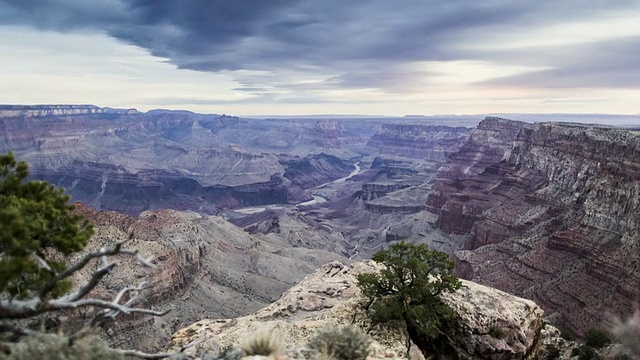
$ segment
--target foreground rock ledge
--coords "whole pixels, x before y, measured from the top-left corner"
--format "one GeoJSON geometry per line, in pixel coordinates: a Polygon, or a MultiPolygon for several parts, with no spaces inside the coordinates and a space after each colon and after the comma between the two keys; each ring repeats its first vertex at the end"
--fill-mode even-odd
{"type": "MultiPolygon", "coordinates": [[[[280,299],[254,314],[234,319],[214,320],[208,319],[202,320],[178,331],[173,336],[169,348],[176,350],[194,343],[199,344],[185,351],[194,354],[198,348],[215,349],[231,344],[239,344],[258,333],[269,333],[280,341],[286,354],[294,354],[306,345],[308,341],[317,331],[330,324],[348,324],[353,321],[367,329],[370,324],[365,314],[357,306],[362,299],[356,278],[358,274],[376,271],[376,263],[369,261],[348,265],[335,261],[325,265],[306,277],[298,284],[283,294],[280,299]]],[[[460,315],[465,330],[463,335],[455,340],[464,353],[461,357],[484,359],[533,359],[539,352],[538,345],[543,323],[543,312],[534,302],[511,295],[498,290],[463,280],[463,287],[454,294],[448,294],[443,298],[460,315]],[[505,334],[500,339],[493,337],[489,332],[505,334]]],[[[406,346],[411,343],[404,332],[397,329],[376,327],[371,333],[374,342],[370,358],[412,358],[421,356],[419,350],[406,346]]]]}

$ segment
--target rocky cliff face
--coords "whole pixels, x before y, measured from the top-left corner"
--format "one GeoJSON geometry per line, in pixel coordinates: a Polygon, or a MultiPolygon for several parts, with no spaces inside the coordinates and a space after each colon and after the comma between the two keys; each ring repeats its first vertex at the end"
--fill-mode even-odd
{"type": "Polygon", "coordinates": [[[276,175],[251,183],[234,186],[216,185],[205,186],[192,177],[187,176],[176,170],[149,169],[131,172],[121,167],[109,164],[90,162],[73,161],[71,164],[55,169],[36,167],[31,170],[32,178],[44,180],[64,188],[72,195],[74,200],[84,202],[98,209],[107,209],[135,215],[147,210],[162,209],[168,207],[179,210],[198,210],[204,213],[215,213],[221,209],[264,204],[285,203],[289,200],[288,192],[283,183],[283,179],[276,175]]]}
{"type": "Polygon", "coordinates": [[[473,131],[468,139],[457,152],[451,155],[448,162],[439,169],[439,177],[444,178],[457,179],[472,176],[481,172],[489,165],[493,164],[501,160],[506,150],[510,149],[520,130],[527,123],[495,117],[485,117],[473,131]]]}
{"type": "Polygon", "coordinates": [[[304,158],[291,158],[282,156],[280,162],[286,167],[283,176],[291,181],[291,186],[301,189],[309,189],[347,175],[353,170],[352,166],[337,157],[322,153],[315,155],[311,155],[304,158]]]}
{"type": "Polygon", "coordinates": [[[561,325],[579,333],[608,321],[611,313],[620,315],[629,312],[640,293],[640,260],[637,255],[640,251],[640,202],[639,198],[640,156],[640,138],[632,132],[618,129],[544,123],[522,126],[511,148],[505,152],[501,162],[486,166],[482,173],[439,180],[433,187],[439,190],[429,201],[430,208],[439,212],[438,226],[449,233],[469,234],[468,250],[455,253],[461,265],[461,274],[476,281],[533,299],[551,313],[557,312],[561,325]]]}
{"type": "MultiPolygon", "coordinates": [[[[292,353],[304,346],[317,331],[330,324],[337,325],[355,323],[364,328],[368,328],[370,324],[365,313],[358,308],[362,300],[356,278],[357,274],[377,271],[376,264],[369,262],[348,265],[338,262],[333,262],[323,266],[286,292],[274,303],[250,315],[236,319],[216,320],[203,319],[173,334],[170,348],[179,349],[194,343],[200,343],[199,347],[217,349],[230,344],[237,344],[257,333],[265,332],[282,341],[287,353],[292,353]]],[[[462,288],[454,294],[448,295],[445,300],[460,317],[463,324],[464,334],[454,340],[460,347],[460,356],[472,359],[533,359],[540,353],[540,336],[543,326],[541,309],[533,302],[473,283],[464,281],[462,288]],[[500,328],[506,336],[500,339],[490,336],[490,328],[500,328]]],[[[374,341],[370,358],[407,358],[412,349],[406,345],[412,344],[401,329],[376,326],[370,333],[374,341]]],[[[186,352],[197,350],[192,348],[186,352]]]]}
{"type": "Polygon", "coordinates": [[[440,125],[392,124],[384,124],[378,132],[368,141],[368,146],[376,148],[380,154],[422,159],[431,161],[442,162],[447,159],[448,155],[456,151],[467,139],[471,132],[471,128],[461,127],[452,127],[440,125]]]}
{"type": "Polygon", "coordinates": [[[368,146],[375,148],[378,155],[372,162],[371,169],[379,170],[373,181],[363,185],[362,190],[355,195],[365,200],[365,210],[377,213],[415,213],[425,209],[425,200],[430,191],[430,187],[421,186],[432,178],[440,167],[448,161],[450,156],[457,153],[468,141],[472,129],[464,127],[456,127],[441,125],[398,124],[384,124],[368,143],[368,146]]]}
{"type": "MultiPolygon", "coordinates": [[[[493,117],[485,117],[473,131],[468,139],[457,152],[451,155],[448,161],[440,167],[437,176],[438,181],[434,185],[428,198],[427,205],[430,210],[437,213],[441,211],[455,211],[461,207],[460,203],[448,197],[467,185],[460,182],[484,171],[486,167],[498,163],[503,157],[506,151],[510,149],[524,123],[517,121],[493,117]]],[[[442,227],[449,232],[467,232],[470,224],[459,224],[460,221],[448,222],[442,227]]],[[[468,212],[468,211],[460,209],[460,211],[468,212]]]]}
{"type": "MultiPolygon", "coordinates": [[[[64,186],[73,197],[99,209],[115,209],[134,215],[153,209],[170,208],[208,213],[256,205],[247,212],[225,212],[236,223],[255,234],[250,237],[272,245],[280,251],[328,250],[347,257],[362,258],[372,255],[388,241],[405,240],[425,243],[456,255],[463,276],[536,300],[567,327],[580,333],[606,319],[608,311],[622,314],[639,295],[638,230],[638,135],[627,131],[578,125],[530,124],[493,117],[485,118],[474,131],[463,127],[417,124],[395,119],[322,120],[312,119],[252,119],[161,110],[143,113],[86,107],[54,107],[38,109],[4,106],[0,112],[0,152],[14,151],[19,159],[29,162],[33,177],[64,186]],[[348,174],[356,162],[362,171],[350,179],[318,187],[348,174]]],[[[171,215],[159,211],[162,222],[173,223],[180,217],[205,228],[224,227],[205,216],[171,215]]],[[[173,265],[198,258],[198,252],[185,252],[172,258],[173,265]]],[[[192,283],[188,274],[175,274],[167,284],[192,283]]],[[[138,218],[126,218],[125,223],[150,222],[146,214],[138,218]]],[[[314,263],[313,256],[304,256],[303,264],[314,263]]],[[[263,294],[258,299],[273,299],[263,294]]],[[[117,233],[126,236],[125,228],[117,233]]]]}

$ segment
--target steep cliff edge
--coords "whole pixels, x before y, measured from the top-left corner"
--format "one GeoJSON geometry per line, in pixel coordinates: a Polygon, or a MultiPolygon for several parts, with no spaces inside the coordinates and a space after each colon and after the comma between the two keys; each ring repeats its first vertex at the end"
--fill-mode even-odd
{"type": "MultiPolygon", "coordinates": [[[[230,344],[237,344],[256,333],[267,332],[276,338],[282,339],[287,351],[292,352],[305,345],[315,332],[330,324],[339,325],[354,322],[367,329],[370,325],[368,319],[358,306],[362,300],[356,278],[358,274],[377,271],[377,266],[371,261],[347,265],[337,262],[328,263],[306,277],[298,284],[286,292],[275,302],[251,315],[235,319],[201,320],[173,334],[170,348],[179,349],[193,343],[198,343],[198,347],[217,349],[230,344]]],[[[448,295],[445,300],[460,317],[464,330],[462,335],[454,340],[461,348],[460,358],[479,359],[533,359],[539,354],[540,336],[543,326],[542,318],[543,312],[535,303],[475,283],[464,281],[461,289],[454,294],[448,295]],[[492,328],[498,328],[506,335],[499,339],[490,335],[492,328]]],[[[371,358],[407,358],[409,350],[407,344],[411,344],[404,331],[398,328],[375,326],[370,333],[374,341],[371,358]]],[[[193,348],[186,352],[197,350],[193,348]]]]}
{"type": "MultiPolygon", "coordinates": [[[[502,159],[506,151],[510,149],[520,130],[525,123],[496,117],[485,117],[473,131],[468,139],[456,153],[451,154],[448,161],[439,168],[436,181],[427,200],[427,208],[436,213],[452,211],[450,207],[456,209],[460,207],[456,201],[449,197],[467,185],[461,182],[484,171],[485,168],[498,162],[502,159]],[[451,202],[445,207],[448,202],[451,202]]],[[[468,231],[470,224],[457,221],[449,221],[441,226],[444,230],[450,232],[463,233],[468,231]]]]}
{"type": "Polygon", "coordinates": [[[502,161],[486,166],[483,172],[471,176],[465,175],[439,181],[433,186],[440,191],[428,204],[439,213],[438,226],[447,232],[471,235],[466,250],[456,252],[462,275],[475,281],[533,299],[550,313],[557,313],[561,325],[580,333],[609,321],[611,314],[628,314],[640,294],[640,188],[640,138],[632,132],[619,129],[576,125],[542,123],[523,125],[511,148],[505,152],[502,161]]]}

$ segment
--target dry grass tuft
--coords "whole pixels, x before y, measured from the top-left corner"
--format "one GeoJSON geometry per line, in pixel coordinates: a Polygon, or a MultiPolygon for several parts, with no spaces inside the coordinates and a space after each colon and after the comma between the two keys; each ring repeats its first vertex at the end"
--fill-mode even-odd
{"type": "Polygon", "coordinates": [[[332,359],[345,360],[365,360],[370,352],[371,341],[368,335],[364,334],[361,329],[354,325],[349,325],[341,328],[330,326],[320,331],[310,340],[309,347],[316,350],[319,354],[319,359],[326,360],[332,359]]]}
{"type": "Polygon", "coordinates": [[[260,355],[265,356],[274,355],[280,353],[281,349],[281,345],[277,340],[273,338],[271,334],[266,332],[262,332],[257,334],[251,338],[247,340],[242,342],[240,346],[247,356],[251,356],[260,355]]]}
{"type": "MultiPolygon", "coordinates": [[[[73,345],[69,345],[68,337],[58,334],[47,334],[43,333],[27,337],[15,344],[11,346],[11,353],[4,359],[11,360],[124,360],[125,357],[109,348],[107,342],[97,337],[89,337],[78,339],[73,345]]],[[[0,353],[0,359],[4,355],[0,353]]]]}

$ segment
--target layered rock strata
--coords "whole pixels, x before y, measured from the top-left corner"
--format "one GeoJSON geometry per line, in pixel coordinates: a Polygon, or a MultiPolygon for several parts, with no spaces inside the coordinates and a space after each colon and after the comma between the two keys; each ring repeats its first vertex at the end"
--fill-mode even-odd
{"type": "Polygon", "coordinates": [[[503,154],[501,162],[487,166],[481,173],[440,180],[433,187],[439,190],[429,200],[430,209],[439,213],[438,226],[446,232],[471,235],[466,250],[455,253],[460,263],[461,275],[479,282],[533,299],[551,313],[557,313],[561,325],[580,334],[593,327],[605,326],[612,314],[623,315],[631,311],[633,302],[640,298],[640,197],[640,137],[629,131],[610,128],[542,123],[522,126],[512,147],[503,154]]]}
{"type": "Polygon", "coordinates": [[[447,159],[448,155],[456,151],[466,141],[470,134],[472,129],[464,127],[452,127],[440,125],[396,124],[384,124],[381,128],[368,142],[368,146],[376,148],[380,154],[420,159],[431,161],[442,162],[447,159]]]}
{"type": "Polygon", "coordinates": [[[376,213],[416,213],[425,209],[425,200],[430,191],[430,187],[418,186],[430,181],[440,167],[448,161],[449,157],[458,152],[468,142],[472,129],[464,127],[456,127],[441,125],[401,124],[384,124],[367,144],[375,149],[378,156],[372,161],[371,168],[379,170],[374,182],[363,184],[362,190],[356,195],[366,201],[365,210],[376,213]]]}
{"type": "Polygon", "coordinates": [[[505,152],[510,149],[518,134],[525,122],[517,121],[496,117],[485,117],[472,132],[468,139],[456,153],[451,154],[447,162],[439,170],[438,177],[455,180],[475,175],[483,171],[487,166],[495,163],[501,160],[505,152]]]}

